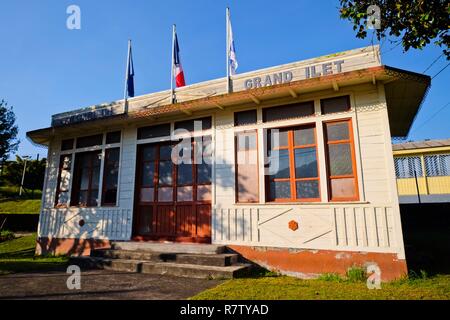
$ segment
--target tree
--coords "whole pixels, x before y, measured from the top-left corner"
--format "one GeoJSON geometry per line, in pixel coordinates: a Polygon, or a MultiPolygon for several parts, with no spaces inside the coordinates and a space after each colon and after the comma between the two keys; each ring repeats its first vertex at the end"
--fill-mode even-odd
{"type": "MultiPolygon", "coordinates": [[[[375,30],[376,34],[378,40],[391,36],[402,39],[391,41],[401,43],[405,52],[412,48],[421,49],[427,46],[431,41],[443,48],[443,52],[450,61],[450,52],[449,48],[450,40],[449,28],[450,14],[450,5],[448,1],[444,0],[363,0],[359,1],[351,0],[340,0],[340,14],[341,18],[349,20],[353,23],[353,29],[357,32],[356,36],[362,39],[366,38],[367,34],[366,24],[368,20],[368,7],[374,4],[380,8],[380,20],[381,24],[380,28],[375,30]]],[[[371,17],[375,11],[370,10],[371,17]]]]}
{"type": "Polygon", "coordinates": [[[18,129],[17,125],[14,124],[16,119],[12,107],[8,107],[7,103],[3,99],[0,102],[0,160],[2,163],[7,160],[11,152],[13,152],[17,150],[19,144],[19,140],[17,139],[18,129]]]}

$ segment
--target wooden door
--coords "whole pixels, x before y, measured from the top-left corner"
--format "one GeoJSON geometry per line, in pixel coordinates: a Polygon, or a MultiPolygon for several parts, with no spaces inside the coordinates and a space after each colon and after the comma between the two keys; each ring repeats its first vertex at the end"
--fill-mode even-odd
{"type": "Polygon", "coordinates": [[[139,145],[137,157],[134,236],[134,240],[145,240],[191,242],[209,243],[211,239],[211,170],[210,137],[194,138],[190,143],[180,148],[179,144],[165,143],[139,145]],[[172,151],[176,147],[175,154],[182,154],[184,159],[191,159],[190,163],[179,163],[172,160],[172,151]]]}

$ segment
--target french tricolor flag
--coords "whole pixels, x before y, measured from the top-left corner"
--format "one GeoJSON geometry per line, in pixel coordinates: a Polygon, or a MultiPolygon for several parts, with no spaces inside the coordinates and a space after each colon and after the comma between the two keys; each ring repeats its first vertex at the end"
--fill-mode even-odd
{"type": "Polygon", "coordinates": [[[173,49],[174,47],[173,58],[173,67],[176,86],[177,87],[182,87],[186,85],[185,83],[184,74],[181,62],[180,60],[179,49],[178,41],[176,32],[174,32],[174,42],[173,49]]]}

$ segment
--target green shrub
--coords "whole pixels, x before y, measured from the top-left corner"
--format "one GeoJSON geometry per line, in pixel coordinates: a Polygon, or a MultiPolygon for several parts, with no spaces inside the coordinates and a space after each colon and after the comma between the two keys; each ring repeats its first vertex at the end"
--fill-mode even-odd
{"type": "Polygon", "coordinates": [[[341,282],[343,281],[342,277],[339,274],[335,273],[323,273],[325,274],[321,274],[318,278],[318,280],[334,282],[341,282]]]}
{"type": "Polygon", "coordinates": [[[364,269],[360,267],[354,266],[347,270],[346,277],[349,282],[365,282],[367,279],[367,275],[364,269]]]}
{"type": "Polygon", "coordinates": [[[15,237],[14,233],[10,231],[5,231],[7,230],[0,232],[0,242],[4,242],[6,241],[13,240],[15,237]]]}

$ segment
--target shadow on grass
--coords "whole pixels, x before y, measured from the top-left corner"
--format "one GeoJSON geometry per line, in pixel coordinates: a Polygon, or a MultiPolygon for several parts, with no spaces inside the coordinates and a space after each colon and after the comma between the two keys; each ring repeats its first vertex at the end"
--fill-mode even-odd
{"type": "Polygon", "coordinates": [[[65,271],[67,266],[67,261],[62,260],[58,261],[48,261],[48,258],[36,259],[18,260],[4,260],[0,261],[0,274],[21,273],[25,272],[28,273],[42,272],[57,271],[65,271]]]}
{"type": "Polygon", "coordinates": [[[0,259],[25,259],[34,258],[35,250],[34,248],[31,248],[27,249],[10,252],[4,253],[0,253],[0,259]]]}

